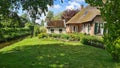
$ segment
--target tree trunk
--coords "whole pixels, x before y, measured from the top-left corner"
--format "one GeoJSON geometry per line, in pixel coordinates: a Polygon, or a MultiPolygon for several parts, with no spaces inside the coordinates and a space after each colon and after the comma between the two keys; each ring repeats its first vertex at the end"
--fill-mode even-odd
{"type": "Polygon", "coordinates": [[[35,37],[35,20],[33,23],[32,29],[31,27],[32,33],[31,34],[31,38],[35,37]]]}

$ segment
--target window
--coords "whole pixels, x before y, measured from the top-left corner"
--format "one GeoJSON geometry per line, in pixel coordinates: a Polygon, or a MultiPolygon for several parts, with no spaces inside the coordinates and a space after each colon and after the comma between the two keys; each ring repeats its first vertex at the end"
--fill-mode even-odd
{"type": "Polygon", "coordinates": [[[51,33],[54,33],[54,29],[51,29],[51,33]]]}
{"type": "Polygon", "coordinates": [[[90,24],[88,24],[88,33],[90,33],[90,24]]]}
{"type": "Polygon", "coordinates": [[[59,33],[62,33],[62,29],[59,29],[59,33]]]}
{"type": "Polygon", "coordinates": [[[76,32],[75,25],[73,29],[75,33],[75,30],[76,32]]]}
{"type": "Polygon", "coordinates": [[[103,28],[103,24],[97,22],[96,24],[95,22],[95,34],[101,34],[101,28],[103,28]]]}

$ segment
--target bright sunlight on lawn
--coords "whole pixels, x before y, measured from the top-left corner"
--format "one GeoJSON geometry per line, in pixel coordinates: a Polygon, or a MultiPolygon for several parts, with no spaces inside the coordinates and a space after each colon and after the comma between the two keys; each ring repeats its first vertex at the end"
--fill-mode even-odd
{"type": "Polygon", "coordinates": [[[50,39],[44,39],[32,38],[28,38],[21,41],[10,46],[6,47],[2,49],[0,49],[0,68],[120,68],[120,63],[116,63],[113,61],[112,61],[110,56],[105,50],[89,46],[86,46],[82,44],[79,43],[81,42],[66,42],[58,41],[50,39]]]}

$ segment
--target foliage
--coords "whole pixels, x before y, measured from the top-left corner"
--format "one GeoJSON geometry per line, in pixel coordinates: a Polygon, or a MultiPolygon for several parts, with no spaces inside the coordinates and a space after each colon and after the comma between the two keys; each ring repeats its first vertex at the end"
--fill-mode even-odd
{"type": "Polygon", "coordinates": [[[106,48],[108,52],[109,50],[109,52],[112,56],[114,60],[119,61],[120,59],[120,37],[118,38],[110,45],[109,44],[109,48],[108,45],[106,48]]]}
{"type": "Polygon", "coordinates": [[[26,23],[25,24],[25,28],[29,28],[29,30],[32,25],[33,27],[33,23],[29,22],[28,22],[26,23]]]}
{"type": "Polygon", "coordinates": [[[44,26],[45,21],[42,19],[40,25],[43,26],[44,26]]]}
{"type": "Polygon", "coordinates": [[[65,10],[62,15],[61,17],[63,20],[64,18],[66,22],[72,18],[75,14],[79,12],[78,8],[77,10],[65,10]]]}
{"type": "Polygon", "coordinates": [[[45,27],[41,27],[37,30],[39,30],[38,37],[39,39],[44,38],[48,38],[48,34],[45,32],[47,31],[45,27]]]}
{"type": "MultiPolygon", "coordinates": [[[[46,16],[46,13],[44,12],[48,11],[48,9],[47,5],[52,6],[54,1],[55,0],[0,0],[0,15],[4,15],[2,16],[6,18],[3,19],[7,18],[12,17],[14,21],[13,25],[14,23],[15,26],[14,27],[18,26],[17,25],[16,23],[17,23],[21,20],[20,19],[17,14],[19,11],[20,10],[22,9],[22,11],[26,11],[31,18],[31,20],[35,25],[35,19],[36,21],[37,17],[40,17],[43,12],[46,16]],[[17,21],[18,21],[18,22],[14,22],[17,21]]],[[[32,36],[36,36],[35,35],[34,29],[35,31],[34,27],[34,25],[32,31],[32,36]]],[[[63,0],[60,1],[63,2],[63,0]]]]}
{"type": "Polygon", "coordinates": [[[120,63],[116,63],[110,60],[111,58],[107,52],[105,50],[83,45],[78,42],[65,42],[52,39],[53,40],[43,39],[39,39],[36,37],[34,38],[27,38],[21,41],[6,47],[2,49],[0,49],[0,67],[3,68],[31,68],[29,67],[38,68],[71,68],[104,68],[120,68],[120,63]],[[13,62],[15,63],[12,63],[13,62]]]}
{"type": "Polygon", "coordinates": [[[59,12],[61,13],[56,13],[58,14],[54,15],[53,20],[60,20],[63,13],[64,12],[59,12]]]}
{"type": "Polygon", "coordinates": [[[46,33],[47,31],[47,30],[44,26],[39,28],[40,33],[46,33]]]}
{"type": "Polygon", "coordinates": [[[20,23],[21,21],[20,25],[21,27],[25,27],[26,25],[25,24],[30,22],[30,20],[29,16],[25,13],[21,15],[20,18],[20,23]]]}
{"type": "Polygon", "coordinates": [[[43,38],[47,38],[49,36],[45,33],[42,33],[38,34],[38,36],[39,39],[43,38]]]}
{"type": "Polygon", "coordinates": [[[1,28],[0,31],[0,42],[8,41],[9,40],[23,36],[28,35],[32,32],[28,29],[24,28],[15,28],[17,29],[11,28],[6,28],[8,29],[4,28],[1,28]]]}
{"type": "Polygon", "coordinates": [[[48,38],[46,37],[51,38],[58,40],[69,41],[77,41],[87,45],[89,45],[100,48],[104,48],[104,44],[103,39],[102,37],[93,36],[85,35],[81,33],[77,33],[65,34],[47,34],[43,33],[37,36],[40,38],[45,38],[43,37],[48,38]]]}
{"type": "MultiPolygon", "coordinates": [[[[119,29],[120,25],[119,26],[120,22],[120,5],[119,7],[120,3],[119,0],[87,0],[85,1],[94,6],[98,6],[99,10],[100,8],[101,14],[103,18],[106,22],[105,29],[106,27],[107,31],[104,36],[104,40],[106,47],[107,48],[111,48],[106,50],[110,50],[114,45],[113,44],[115,40],[119,37],[120,37],[120,27],[119,29]]],[[[110,52],[111,56],[113,54],[109,51],[107,52],[110,52]]],[[[115,56],[112,57],[115,58],[115,56]]],[[[116,50],[118,49],[113,49],[116,50]]],[[[113,51],[112,49],[111,51],[113,51]]]]}
{"type": "Polygon", "coordinates": [[[63,35],[60,35],[60,38],[68,40],[70,39],[70,35],[65,34],[61,34],[63,35]]]}
{"type": "MultiPolygon", "coordinates": [[[[35,23],[35,21],[39,14],[39,17],[44,11],[44,15],[46,10],[48,11],[47,5],[51,5],[49,6],[53,5],[54,0],[0,0],[0,16],[2,13],[3,17],[10,18],[8,17],[13,17],[14,19],[13,20],[17,21],[21,19],[16,19],[19,17],[16,17],[17,12],[20,10],[21,10],[21,7],[23,12],[24,10],[27,11],[27,12],[31,18],[32,22],[35,23]]],[[[35,33],[34,30],[34,25],[32,31],[33,37],[35,33]]],[[[16,23],[17,22],[14,23],[15,27],[17,26],[16,23]]]]}
{"type": "Polygon", "coordinates": [[[51,5],[49,6],[53,5],[53,0],[0,0],[0,6],[1,6],[0,10],[0,14],[6,14],[7,16],[6,12],[7,13],[13,10],[16,11],[17,11],[22,8],[20,7],[24,8],[21,10],[27,10],[29,14],[32,18],[35,18],[36,16],[36,14],[41,14],[40,10],[43,12],[45,12],[46,9],[47,11],[47,5],[51,5]],[[40,9],[38,9],[39,7],[40,9]]]}
{"type": "Polygon", "coordinates": [[[12,28],[25,27],[25,23],[27,23],[28,22],[27,17],[18,16],[16,13],[13,13],[13,15],[9,17],[4,17],[3,14],[0,16],[0,20],[1,28],[9,28],[7,27],[12,28]]]}
{"type": "Polygon", "coordinates": [[[48,22],[51,21],[51,20],[53,17],[54,16],[53,11],[49,11],[46,17],[46,21],[48,22]]]}
{"type": "Polygon", "coordinates": [[[102,38],[101,37],[93,36],[92,36],[87,35],[83,37],[81,41],[83,44],[89,45],[101,48],[104,48],[104,43],[102,38]]]}

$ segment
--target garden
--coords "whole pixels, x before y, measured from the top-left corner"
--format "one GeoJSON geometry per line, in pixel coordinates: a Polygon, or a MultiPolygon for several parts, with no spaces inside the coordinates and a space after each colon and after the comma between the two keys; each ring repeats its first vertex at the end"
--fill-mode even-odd
{"type": "MultiPolygon", "coordinates": [[[[120,68],[120,24],[120,4],[119,0],[0,0],[0,68],[120,68]],[[105,31],[103,32],[103,36],[92,36],[85,34],[79,33],[53,34],[55,33],[50,34],[46,33],[46,29],[44,29],[45,25],[47,28],[47,23],[45,22],[49,22],[53,20],[64,20],[64,23],[70,20],[73,16],[79,12],[85,7],[88,5],[88,4],[93,7],[94,7],[99,10],[100,10],[100,14],[98,12],[97,16],[99,16],[99,14],[103,19],[104,27],[105,31]],[[76,8],[76,6],[81,7],[81,9],[71,10],[65,10],[65,9],[70,8],[68,9],[76,8]],[[64,11],[61,9],[59,9],[64,7],[64,11]],[[51,12],[52,9],[55,12],[51,12]],[[40,21],[37,20],[39,19],[40,21]]],[[[85,12],[83,16],[88,17],[84,15],[88,14],[88,12],[85,12]]],[[[78,21],[77,25],[80,22],[78,21]]],[[[99,28],[94,28],[97,29],[99,28]]]]}
{"type": "Polygon", "coordinates": [[[0,50],[0,67],[3,68],[118,68],[120,67],[120,63],[118,62],[113,61],[111,56],[110,55],[107,51],[103,49],[90,46],[88,46],[79,42],[71,41],[72,42],[58,40],[50,38],[39,39],[38,37],[33,38],[29,38],[29,37],[21,41],[1,49],[0,50]]]}

